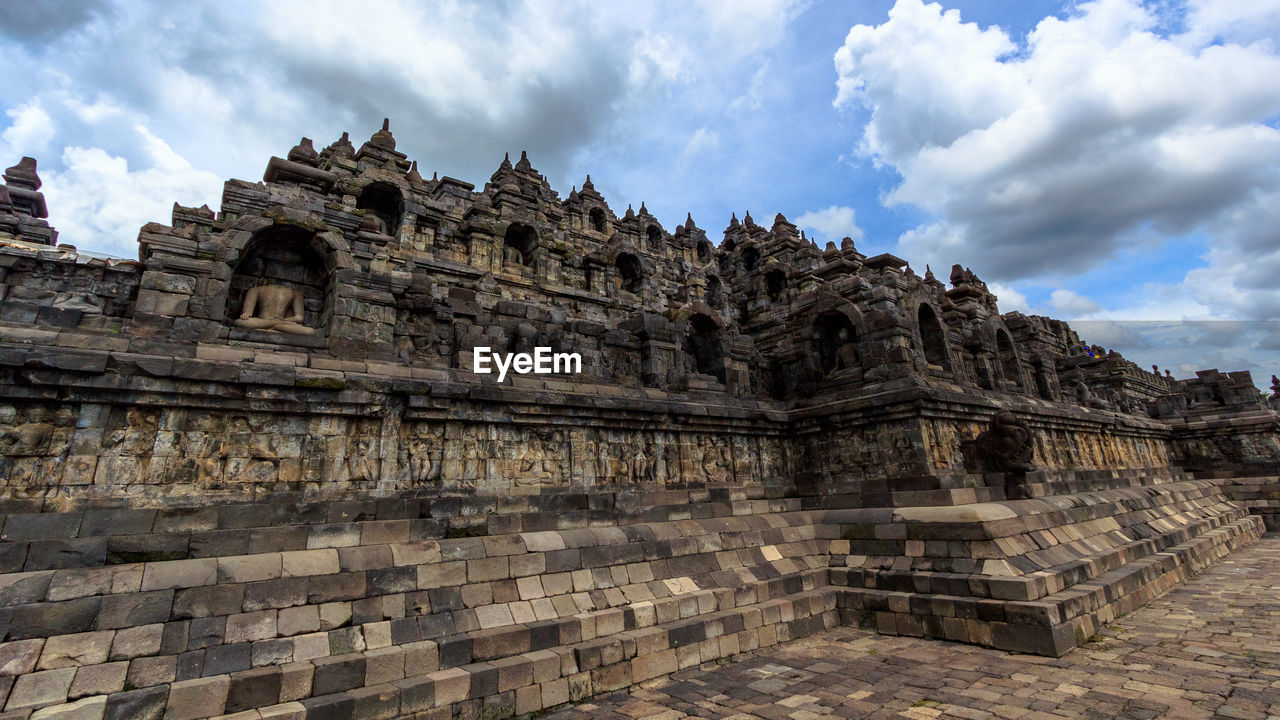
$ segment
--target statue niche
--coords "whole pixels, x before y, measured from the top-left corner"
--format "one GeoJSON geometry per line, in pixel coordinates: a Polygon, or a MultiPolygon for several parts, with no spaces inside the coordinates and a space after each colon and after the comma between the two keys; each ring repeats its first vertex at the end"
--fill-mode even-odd
{"type": "Polygon", "coordinates": [[[514,222],[508,226],[504,235],[503,246],[503,264],[507,266],[521,266],[534,267],[534,254],[537,248],[538,239],[536,230],[530,226],[523,223],[514,222]]]}
{"type": "Polygon", "coordinates": [[[857,335],[852,323],[845,315],[837,311],[829,311],[819,316],[815,323],[816,354],[824,377],[861,367],[857,351],[857,335]]]}
{"type": "Polygon", "coordinates": [[[275,225],[261,232],[248,243],[242,256],[233,269],[228,314],[235,326],[249,330],[285,333],[295,335],[314,335],[327,319],[326,290],[328,275],[313,232],[295,226],[275,225]]]}
{"type": "Polygon", "coordinates": [[[618,255],[615,265],[620,283],[621,289],[634,294],[640,294],[643,287],[643,273],[640,261],[634,254],[624,253],[618,255]]]}
{"type": "Polygon", "coordinates": [[[404,201],[399,189],[389,183],[381,182],[374,182],[364,188],[357,200],[356,207],[365,210],[368,215],[378,218],[383,226],[380,231],[384,234],[394,237],[398,232],[403,214],[404,201]]]}
{"type": "Polygon", "coordinates": [[[702,314],[697,314],[690,317],[688,333],[684,337],[683,348],[689,363],[689,371],[716,377],[722,384],[725,380],[724,351],[720,329],[712,319],[702,314]]]}

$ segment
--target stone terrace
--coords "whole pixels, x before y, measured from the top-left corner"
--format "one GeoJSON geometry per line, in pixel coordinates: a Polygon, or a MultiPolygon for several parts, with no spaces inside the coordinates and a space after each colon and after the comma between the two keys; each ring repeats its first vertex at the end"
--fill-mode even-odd
{"type": "Polygon", "coordinates": [[[1013,720],[1050,720],[1060,718],[1236,718],[1262,720],[1280,717],[1280,537],[1273,534],[1219,562],[1204,575],[1100,631],[1091,642],[1059,659],[1005,653],[972,646],[877,635],[847,626],[764,651],[728,666],[684,670],[650,687],[600,698],[551,714],[546,720],[703,717],[745,719],[810,720],[817,718],[1003,718],[1013,720]]]}

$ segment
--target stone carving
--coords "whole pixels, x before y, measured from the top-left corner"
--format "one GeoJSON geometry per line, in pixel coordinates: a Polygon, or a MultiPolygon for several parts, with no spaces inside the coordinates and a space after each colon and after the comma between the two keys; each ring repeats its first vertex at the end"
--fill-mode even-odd
{"type": "Polygon", "coordinates": [[[264,277],[258,285],[250,289],[246,295],[243,309],[239,318],[235,320],[235,325],[246,328],[300,335],[314,335],[316,330],[302,324],[304,320],[304,298],[297,289],[272,284],[264,277]]]}
{"type": "Polygon", "coordinates": [[[524,265],[524,257],[520,250],[509,245],[504,245],[503,250],[503,260],[505,265],[524,265]]]}
{"type": "Polygon", "coordinates": [[[1015,499],[1030,497],[1025,474],[1035,469],[1033,462],[1034,448],[1031,429],[1010,412],[1004,411],[996,414],[992,419],[989,428],[981,433],[971,442],[978,468],[982,471],[1004,473],[1006,477],[1006,498],[1015,499]]]}
{"type": "Polygon", "coordinates": [[[1094,395],[1087,385],[1082,381],[1078,381],[1075,386],[1075,392],[1077,400],[1081,405],[1091,408],[1109,410],[1116,410],[1116,407],[1105,399],[1094,395]]]}

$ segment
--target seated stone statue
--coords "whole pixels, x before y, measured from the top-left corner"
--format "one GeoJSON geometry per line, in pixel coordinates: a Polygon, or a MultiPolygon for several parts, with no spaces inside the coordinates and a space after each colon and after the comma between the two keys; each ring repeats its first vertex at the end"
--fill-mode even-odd
{"type": "Polygon", "coordinates": [[[299,335],[314,335],[316,330],[302,324],[304,319],[303,296],[297,289],[269,284],[267,278],[262,278],[257,286],[250,289],[246,295],[242,312],[239,318],[235,320],[235,325],[246,328],[287,333],[299,335]]]}
{"type": "Polygon", "coordinates": [[[504,245],[503,254],[504,264],[524,265],[523,255],[520,250],[509,245],[504,245]]]}

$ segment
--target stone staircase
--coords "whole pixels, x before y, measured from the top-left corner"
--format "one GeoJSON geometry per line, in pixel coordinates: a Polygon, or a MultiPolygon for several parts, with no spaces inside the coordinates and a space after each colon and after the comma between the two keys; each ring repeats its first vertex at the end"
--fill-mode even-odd
{"type": "Polygon", "coordinates": [[[0,576],[0,719],[382,718],[505,717],[530,713],[829,629],[842,622],[867,624],[886,632],[947,638],[1025,652],[1060,655],[1092,634],[1091,628],[1148,600],[1260,532],[1260,525],[1206,481],[1186,481],[1049,498],[949,507],[841,509],[838,499],[769,497],[763,489],[696,488],[644,494],[582,493],[494,499],[393,500],[7,515],[0,533],[6,573],[0,576]]]}

